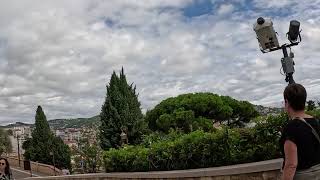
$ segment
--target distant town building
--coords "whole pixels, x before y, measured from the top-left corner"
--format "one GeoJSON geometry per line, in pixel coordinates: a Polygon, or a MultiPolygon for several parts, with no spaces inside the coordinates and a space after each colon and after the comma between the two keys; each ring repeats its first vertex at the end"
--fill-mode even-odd
{"type": "Polygon", "coordinates": [[[92,143],[96,142],[96,135],[95,130],[87,128],[68,128],[64,129],[57,129],[53,132],[56,136],[61,138],[64,142],[66,144],[70,147],[78,147],[78,144],[82,138],[88,138],[89,142],[92,143]]]}
{"type": "Polygon", "coordinates": [[[68,148],[78,148],[78,142],[76,141],[65,141],[64,139],[64,143],[70,147],[68,148]]]}
{"type": "Polygon", "coordinates": [[[31,137],[32,130],[31,126],[16,123],[15,125],[10,128],[7,129],[12,131],[12,136],[9,137],[11,141],[12,147],[12,153],[15,155],[19,154],[18,153],[18,143],[20,147],[20,154],[23,154],[24,152],[24,148],[23,150],[22,145],[26,140],[27,138],[31,138],[32,136],[31,137]]]}
{"type": "MultiPolygon", "coordinates": [[[[93,144],[97,142],[96,137],[96,131],[95,129],[86,127],[81,127],[83,128],[61,128],[57,129],[53,128],[50,128],[51,132],[56,136],[61,138],[65,144],[69,146],[71,148],[78,148],[80,141],[84,138],[88,139],[89,143],[93,144]]],[[[32,136],[32,129],[31,125],[20,124],[16,124],[11,127],[6,129],[11,130],[12,130],[12,136],[10,136],[13,148],[13,153],[17,155],[18,143],[20,146],[20,154],[24,154],[24,149],[23,151],[22,147],[23,142],[25,142],[27,138],[31,138],[32,136]]]]}
{"type": "Polygon", "coordinates": [[[14,126],[12,130],[14,138],[15,137],[19,137],[24,139],[29,138],[31,137],[31,133],[32,131],[30,126],[14,126]]]}

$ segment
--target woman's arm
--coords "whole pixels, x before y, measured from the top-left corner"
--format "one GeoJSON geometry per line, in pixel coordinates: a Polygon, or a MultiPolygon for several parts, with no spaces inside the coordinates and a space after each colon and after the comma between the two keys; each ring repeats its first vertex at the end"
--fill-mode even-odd
{"type": "Polygon", "coordinates": [[[283,171],[282,180],[293,180],[296,170],[298,164],[298,160],[297,147],[295,143],[289,140],[286,140],[284,146],[285,159],[285,163],[283,171]]]}

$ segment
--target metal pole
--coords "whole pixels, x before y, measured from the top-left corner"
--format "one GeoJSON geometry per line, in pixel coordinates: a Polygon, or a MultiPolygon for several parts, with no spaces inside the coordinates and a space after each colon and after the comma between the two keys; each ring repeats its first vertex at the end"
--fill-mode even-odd
{"type": "Polygon", "coordinates": [[[229,161],[230,161],[231,155],[229,141],[229,132],[228,131],[230,123],[230,121],[228,118],[228,124],[226,129],[227,141],[226,142],[227,146],[228,160],[229,161]]]}
{"type": "Polygon", "coordinates": [[[295,82],[293,78],[293,73],[289,73],[287,78],[289,79],[287,80],[289,83],[290,84],[295,84],[295,82]]]}
{"type": "Polygon", "coordinates": [[[56,175],[55,164],[55,160],[54,151],[53,153],[53,159],[54,173],[55,177],[56,175]]]}
{"type": "Polygon", "coordinates": [[[282,49],[284,57],[288,57],[287,49],[285,48],[287,48],[285,44],[284,46],[283,44],[282,49]]]}
{"type": "Polygon", "coordinates": [[[18,151],[18,155],[19,167],[21,167],[20,160],[20,149],[19,140],[19,136],[17,135],[18,151]]]}
{"type": "MultiPolygon", "coordinates": [[[[293,72],[291,73],[286,74],[286,80],[285,78],[286,82],[289,82],[289,84],[294,84],[295,82],[293,78],[293,72]]],[[[285,45],[281,45],[283,46],[281,47],[283,52],[284,58],[285,60],[288,56],[287,47],[287,45],[283,44],[285,45]]]]}
{"type": "Polygon", "coordinates": [[[31,162],[29,160],[30,166],[30,174],[32,178],[32,171],[31,162]]]}

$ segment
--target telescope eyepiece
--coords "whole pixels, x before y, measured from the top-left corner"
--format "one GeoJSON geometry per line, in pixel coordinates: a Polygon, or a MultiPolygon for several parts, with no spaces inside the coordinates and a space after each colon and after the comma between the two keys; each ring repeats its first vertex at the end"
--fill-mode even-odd
{"type": "Polygon", "coordinates": [[[265,22],[264,18],[260,17],[257,19],[257,24],[261,25],[265,22]]]}
{"type": "Polygon", "coordinates": [[[300,33],[299,29],[300,27],[300,22],[296,20],[291,20],[293,21],[290,21],[289,31],[288,33],[288,37],[290,41],[297,41],[297,39],[300,33]]]}

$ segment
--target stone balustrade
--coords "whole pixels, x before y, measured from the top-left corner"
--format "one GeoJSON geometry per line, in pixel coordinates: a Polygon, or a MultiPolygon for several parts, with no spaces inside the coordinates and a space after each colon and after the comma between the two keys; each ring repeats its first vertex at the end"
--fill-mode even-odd
{"type": "Polygon", "coordinates": [[[278,180],[280,177],[280,168],[282,163],[282,159],[276,159],[272,160],[251,163],[228,166],[198,169],[182,170],[167,171],[145,172],[121,173],[109,173],[87,174],[76,175],[60,176],[40,177],[26,178],[32,180],[76,180],[102,180],[111,179],[115,180],[122,179],[129,179],[133,180],[138,179],[166,179],[170,180],[177,179],[200,180],[278,180]]]}
{"type": "MultiPolygon", "coordinates": [[[[37,172],[48,175],[48,176],[61,175],[62,175],[62,171],[60,169],[56,168],[55,168],[51,165],[44,164],[42,163],[34,162],[30,161],[31,168],[32,172],[37,172]]],[[[19,159],[15,157],[7,157],[8,160],[10,165],[12,166],[19,167],[19,159]]],[[[22,159],[20,159],[20,165],[23,169],[24,165],[24,160],[22,159]]]]}

